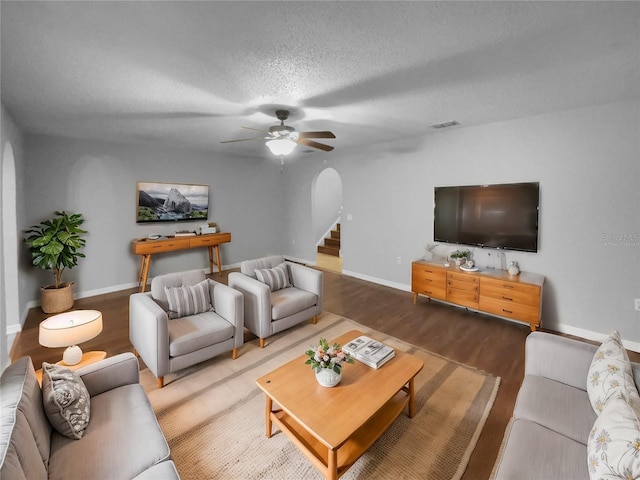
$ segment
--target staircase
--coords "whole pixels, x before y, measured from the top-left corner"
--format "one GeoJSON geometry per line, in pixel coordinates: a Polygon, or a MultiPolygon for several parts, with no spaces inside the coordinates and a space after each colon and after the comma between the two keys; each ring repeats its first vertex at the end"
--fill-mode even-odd
{"type": "Polygon", "coordinates": [[[329,270],[338,273],[342,273],[342,259],[340,256],[340,224],[337,224],[335,230],[331,230],[330,235],[324,239],[324,244],[317,247],[317,266],[321,268],[329,270]]]}
{"type": "Polygon", "coordinates": [[[337,224],[335,230],[331,230],[330,235],[324,239],[324,245],[319,245],[317,248],[317,252],[320,253],[337,257],[340,257],[340,224],[337,224]]]}

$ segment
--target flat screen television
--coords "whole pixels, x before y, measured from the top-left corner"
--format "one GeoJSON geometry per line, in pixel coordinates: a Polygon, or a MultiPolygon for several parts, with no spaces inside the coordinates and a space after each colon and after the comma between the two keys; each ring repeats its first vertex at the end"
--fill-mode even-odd
{"type": "Polygon", "coordinates": [[[506,184],[434,187],[435,202],[434,209],[434,241],[457,244],[530,252],[538,252],[538,246],[539,182],[506,184]]]}
{"type": "Polygon", "coordinates": [[[209,201],[209,185],[182,184],[151,182],[137,182],[136,206],[136,223],[194,221],[192,220],[206,221],[208,217],[209,201]]]}

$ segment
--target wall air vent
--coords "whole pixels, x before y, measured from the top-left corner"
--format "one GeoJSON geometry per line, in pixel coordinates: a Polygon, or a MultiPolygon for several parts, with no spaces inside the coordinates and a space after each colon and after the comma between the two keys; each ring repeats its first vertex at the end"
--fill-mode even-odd
{"type": "Polygon", "coordinates": [[[439,129],[455,126],[459,125],[459,122],[452,120],[453,121],[449,121],[431,125],[432,128],[439,129]]]}

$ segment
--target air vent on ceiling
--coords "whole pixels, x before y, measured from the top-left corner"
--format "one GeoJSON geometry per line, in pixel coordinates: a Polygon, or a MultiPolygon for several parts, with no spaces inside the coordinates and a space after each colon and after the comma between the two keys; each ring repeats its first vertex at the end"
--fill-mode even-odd
{"type": "Polygon", "coordinates": [[[452,120],[453,121],[449,121],[431,125],[432,128],[438,129],[450,127],[459,125],[459,122],[452,120]]]}

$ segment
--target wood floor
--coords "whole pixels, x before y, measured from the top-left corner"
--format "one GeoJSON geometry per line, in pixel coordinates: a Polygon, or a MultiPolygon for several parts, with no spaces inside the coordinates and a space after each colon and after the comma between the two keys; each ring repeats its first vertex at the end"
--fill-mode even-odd
{"type": "MultiPolygon", "coordinates": [[[[524,366],[524,342],[530,331],[528,326],[491,317],[419,298],[417,304],[413,305],[412,294],[328,271],[324,271],[324,310],[346,317],[451,359],[502,377],[496,401],[471,458],[463,479],[474,480],[489,478],[495,460],[523,378],[524,366]]],[[[77,300],[74,309],[91,308],[103,313],[103,332],[96,338],[81,345],[84,351],[105,350],[109,356],[134,350],[128,339],[128,298],[137,288],[108,294],[77,300]]],[[[14,343],[11,354],[13,360],[25,355],[31,356],[37,369],[44,361],[53,362],[61,360],[63,349],[42,348],[38,343],[38,323],[48,316],[35,307],[29,313],[23,329],[14,343]]],[[[221,276],[213,275],[214,280],[226,283],[229,270],[221,276]]],[[[257,341],[248,331],[245,337],[245,341],[257,341]]],[[[633,361],[639,361],[640,355],[631,354],[633,361]]]]}

